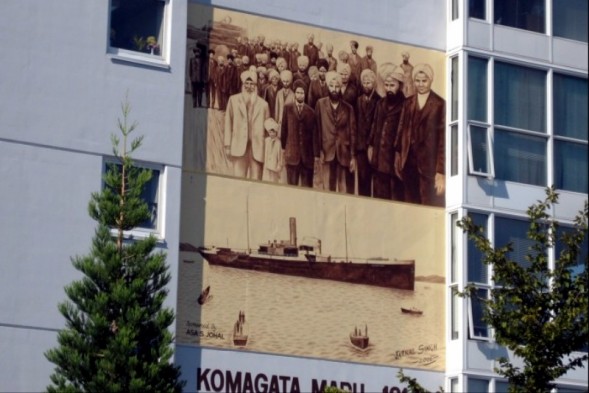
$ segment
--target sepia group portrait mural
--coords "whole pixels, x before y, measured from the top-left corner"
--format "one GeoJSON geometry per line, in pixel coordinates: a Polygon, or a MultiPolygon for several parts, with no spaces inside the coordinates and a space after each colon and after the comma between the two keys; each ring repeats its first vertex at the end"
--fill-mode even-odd
{"type": "Polygon", "coordinates": [[[187,39],[181,239],[176,341],[187,346],[220,348],[392,366],[444,370],[444,255],[445,145],[444,54],[438,51],[196,4],[189,4],[187,39]]]}

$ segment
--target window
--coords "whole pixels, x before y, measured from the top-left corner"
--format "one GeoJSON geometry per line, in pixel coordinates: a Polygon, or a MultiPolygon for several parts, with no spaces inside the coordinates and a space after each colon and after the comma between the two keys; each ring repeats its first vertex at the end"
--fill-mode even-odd
{"type": "Polygon", "coordinates": [[[454,340],[459,338],[459,320],[460,322],[459,315],[460,315],[459,308],[460,297],[458,295],[458,290],[456,286],[452,286],[451,289],[451,339],[454,340]]]}
{"type": "Polygon", "coordinates": [[[579,78],[555,73],[553,77],[553,105],[554,109],[553,124],[555,138],[554,149],[554,184],[558,189],[586,193],[588,189],[588,148],[587,144],[588,138],[588,117],[586,108],[588,104],[587,79],[579,78]]]}
{"type": "Polygon", "coordinates": [[[509,386],[508,382],[502,381],[495,381],[495,392],[498,393],[508,393],[508,390],[509,386]]]}
{"type": "MultiPolygon", "coordinates": [[[[154,165],[148,165],[142,166],[136,165],[141,169],[145,169],[150,170],[152,175],[150,180],[145,185],[142,192],[141,197],[145,203],[146,203],[151,214],[151,218],[138,225],[138,229],[142,230],[157,231],[159,227],[158,223],[159,221],[159,203],[161,198],[160,195],[160,180],[161,168],[154,165]]],[[[109,165],[115,165],[120,172],[121,168],[121,165],[110,160],[106,160],[104,168],[105,173],[108,169],[109,165]]]]}
{"type": "Polygon", "coordinates": [[[492,161],[493,157],[490,153],[490,136],[487,128],[473,125],[470,125],[468,132],[469,152],[468,156],[469,160],[469,173],[479,175],[493,176],[493,170],[494,166],[492,161]]]}
{"type": "Polygon", "coordinates": [[[450,171],[451,176],[454,176],[458,174],[458,125],[454,123],[451,127],[451,136],[450,134],[451,140],[451,154],[450,161],[451,159],[450,166],[451,166],[450,171]]]}
{"type": "Polygon", "coordinates": [[[487,59],[468,56],[468,68],[467,72],[468,76],[468,119],[484,122],[488,121],[487,120],[487,59]]]}
{"type": "Polygon", "coordinates": [[[459,392],[458,387],[458,378],[453,378],[451,379],[450,380],[450,393],[455,393],[459,392]]]}
{"type": "Polygon", "coordinates": [[[488,299],[489,294],[489,290],[484,288],[477,288],[474,295],[469,297],[469,338],[474,339],[486,339],[490,337],[489,331],[489,327],[483,320],[485,304],[484,302],[488,299]]]}
{"type": "Polygon", "coordinates": [[[457,251],[461,245],[462,234],[461,229],[459,229],[457,225],[458,219],[458,213],[452,213],[450,218],[451,248],[451,255],[450,282],[455,283],[458,279],[458,258],[457,251]]]}
{"type": "MultiPolygon", "coordinates": [[[[579,254],[577,257],[576,264],[570,269],[574,275],[579,275],[584,271],[585,267],[584,261],[588,259],[589,245],[589,239],[587,233],[585,233],[584,241],[581,245],[579,254]]],[[[566,234],[570,235],[574,233],[574,228],[562,226],[558,228],[557,232],[555,248],[555,260],[559,259],[561,254],[566,248],[565,244],[562,240],[562,236],[566,234]]]]}
{"type": "MultiPolygon", "coordinates": [[[[483,253],[478,249],[473,241],[469,238],[467,248],[467,258],[468,264],[467,279],[469,283],[489,284],[488,266],[483,262],[483,253]]],[[[482,228],[485,234],[487,233],[487,226],[488,216],[484,214],[474,213],[469,213],[469,216],[474,224],[482,228]]]]}
{"type": "Polygon", "coordinates": [[[486,18],[486,0],[469,0],[468,4],[469,10],[469,17],[472,18],[480,19],[485,20],[486,18]]]}
{"type": "Polygon", "coordinates": [[[459,18],[459,4],[458,0],[452,0],[452,7],[451,11],[452,15],[452,20],[455,20],[459,18]]]}
{"type": "Polygon", "coordinates": [[[546,186],[546,158],[547,152],[546,119],[547,108],[546,99],[546,72],[516,65],[499,62],[495,62],[494,75],[494,121],[495,125],[493,155],[495,175],[498,179],[512,181],[541,186],[546,186]]]}
{"type": "Polygon", "coordinates": [[[489,380],[484,379],[480,379],[468,377],[467,386],[467,390],[465,391],[471,392],[484,393],[489,391],[489,380]]]}
{"type": "Polygon", "coordinates": [[[540,33],[545,33],[545,0],[494,0],[494,23],[505,26],[523,29],[540,33]]]}
{"type": "Polygon", "coordinates": [[[553,8],[553,36],[560,37],[580,41],[588,43],[588,21],[587,17],[588,9],[588,4],[587,0],[552,0],[553,8]]]}
{"type": "Polygon", "coordinates": [[[526,260],[526,255],[533,252],[531,248],[534,244],[533,240],[529,239],[527,233],[529,229],[529,222],[522,220],[503,217],[495,217],[495,247],[502,247],[511,242],[514,250],[507,254],[508,258],[516,262],[524,268],[530,267],[530,262],[526,260]]]}
{"type": "Polygon", "coordinates": [[[458,120],[458,110],[459,88],[459,70],[458,57],[453,57],[451,60],[451,121],[455,121],[458,120]]]}
{"type": "Polygon", "coordinates": [[[111,0],[110,21],[110,47],[146,53],[159,56],[162,52],[162,46],[164,35],[164,11],[167,0],[111,0]]]}

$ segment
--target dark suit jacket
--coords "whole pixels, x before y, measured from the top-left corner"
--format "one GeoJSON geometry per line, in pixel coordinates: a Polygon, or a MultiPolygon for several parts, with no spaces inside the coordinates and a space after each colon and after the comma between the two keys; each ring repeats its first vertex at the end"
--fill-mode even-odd
{"type": "Polygon", "coordinates": [[[284,106],[281,130],[281,142],[286,164],[291,165],[297,165],[301,162],[307,168],[312,169],[314,164],[314,158],[319,156],[319,147],[316,138],[316,122],[314,110],[306,104],[303,104],[301,113],[299,114],[295,104],[291,103],[284,106]]]}
{"type": "Polygon", "coordinates": [[[319,151],[323,152],[325,162],[331,162],[335,158],[341,166],[349,167],[350,162],[353,154],[355,157],[355,146],[356,124],[355,116],[353,107],[341,99],[336,111],[332,108],[329,97],[325,97],[318,100],[315,109],[319,147],[319,151]]]}
{"type": "Polygon", "coordinates": [[[419,174],[433,179],[436,173],[445,174],[445,101],[432,90],[423,108],[418,110],[417,93],[405,100],[396,141],[396,148],[400,155],[398,171],[401,175],[410,150],[414,152],[419,174]]]}
{"type": "Polygon", "coordinates": [[[377,104],[381,98],[376,91],[369,97],[363,94],[357,98],[356,106],[357,126],[356,151],[364,151],[367,149],[368,139],[370,135],[372,125],[377,104]]]}
{"type": "Polygon", "coordinates": [[[394,175],[395,143],[398,131],[398,128],[405,99],[401,91],[398,93],[395,105],[389,108],[386,97],[380,99],[376,107],[371,132],[369,136],[368,143],[373,149],[371,164],[374,169],[381,173],[390,175],[394,175]]]}
{"type": "Polygon", "coordinates": [[[353,106],[355,106],[358,95],[358,90],[355,84],[351,81],[350,80],[346,87],[346,89],[342,94],[342,100],[353,106]]]}
{"type": "Polygon", "coordinates": [[[322,87],[319,80],[315,80],[310,82],[307,97],[307,103],[311,108],[315,108],[316,103],[319,98],[326,97],[329,95],[329,92],[326,81],[322,87]]]}

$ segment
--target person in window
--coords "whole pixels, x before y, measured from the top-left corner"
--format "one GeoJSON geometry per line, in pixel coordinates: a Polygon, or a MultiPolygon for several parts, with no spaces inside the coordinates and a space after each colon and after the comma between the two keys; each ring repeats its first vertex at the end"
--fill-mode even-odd
{"type": "Polygon", "coordinates": [[[240,75],[242,83],[242,91],[229,97],[225,115],[224,144],[226,156],[232,160],[234,175],[242,178],[249,177],[250,179],[261,180],[264,158],[264,121],[270,117],[268,103],[258,96],[256,92],[257,80],[257,75],[255,71],[247,70],[240,75]]]}
{"type": "Polygon", "coordinates": [[[404,101],[398,132],[395,144],[396,153],[395,160],[395,174],[404,181],[404,200],[408,202],[436,206],[444,206],[445,190],[445,100],[431,90],[434,75],[433,70],[428,64],[419,64],[414,67],[413,77],[416,93],[404,101]]]}

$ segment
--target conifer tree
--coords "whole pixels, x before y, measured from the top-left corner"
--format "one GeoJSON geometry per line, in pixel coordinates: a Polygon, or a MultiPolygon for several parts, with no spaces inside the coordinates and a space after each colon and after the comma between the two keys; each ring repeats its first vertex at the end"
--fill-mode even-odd
{"type": "Polygon", "coordinates": [[[151,171],[135,167],[131,155],[141,146],[142,136],[128,141],[137,123],[128,124],[130,106],[126,100],[122,105],[122,120],[118,118],[118,127],[123,138],[112,134],[113,153],[118,162],[108,166],[104,179],[103,191],[92,193],[88,208],[89,214],[97,223],[89,255],[72,257],[72,265],[84,275],[65,287],[67,299],[57,307],[66,320],[66,327],[57,334],[58,346],[45,352],[46,358],[56,365],[48,391],[53,392],[180,392],[184,383],[179,380],[180,370],[170,363],[172,352],[172,336],[169,329],[175,318],[173,310],[162,306],[168,293],[166,286],[171,279],[166,262],[166,255],[155,250],[156,240],[153,236],[143,239],[125,239],[125,232],[150,219],[151,214],[141,195],[144,185],[151,179],[151,171]]]}

